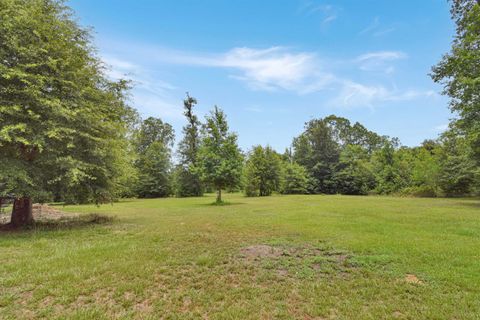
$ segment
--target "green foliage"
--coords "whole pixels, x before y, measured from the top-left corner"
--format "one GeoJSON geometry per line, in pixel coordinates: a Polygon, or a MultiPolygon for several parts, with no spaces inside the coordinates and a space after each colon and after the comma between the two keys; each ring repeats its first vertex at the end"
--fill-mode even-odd
{"type": "Polygon", "coordinates": [[[144,198],[161,197],[165,197],[172,194],[171,159],[171,149],[174,139],[174,132],[172,126],[157,118],[149,117],[143,121],[135,136],[138,156],[138,158],[135,163],[138,173],[138,179],[136,189],[138,196],[144,198]]]}
{"type": "Polygon", "coordinates": [[[367,151],[358,145],[347,145],[341,152],[338,166],[334,176],[337,192],[342,194],[359,195],[366,195],[375,185],[375,179],[371,167],[367,151]]]}
{"type": "Polygon", "coordinates": [[[187,119],[188,123],[183,129],[184,136],[179,145],[179,150],[180,162],[175,171],[175,183],[176,195],[180,197],[197,196],[203,195],[204,188],[197,170],[198,161],[198,150],[200,146],[200,122],[197,117],[193,112],[193,108],[197,102],[196,98],[190,97],[187,92],[187,97],[184,101],[184,114],[187,119]]]}
{"type": "Polygon", "coordinates": [[[433,68],[432,77],[434,81],[443,84],[444,88],[444,94],[448,95],[451,99],[450,104],[451,108],[459,117],[453,124],[464,133],[472,151],[472,156],[479,167],[480,163],[480,53],[480,3],[475,0],[452,0],[452,17],[456,24],[456,34],[454,38],[451,51],[447,54],[443,56],[442,60],[433,68]]]}
{"type": "Polygon", "coordinates": [[[161,142],[164,146],[169,147],[173,147],[174,137],[174,131],[171,125],[167,123],[165,123],[159,118],[150,117],[142,121],[139,129],[136,133],[135,136],[137,151],[140,154],[145,153],[150,146],[155,142],[161,142]]]}
{"type": "Polygon", "coordinates": [[[428,198],[432,198],[437,196],[437,191],[431,186],[426,185],[423,185],[419,186],[415,186],[407,187],[403,189],[399,192],[399,195],[404,196],[419,197],[428,198]]]}
{"type": "Polygon", "coordinates": [[[139,176],[137,188],[139,197],[143,198],[166,197],[172,194],[171,180],[170,171],[171,167],[170,160],[170,150],[163,144],[159,141],[155,141],[146,149],[145,153],[141,155],[137,163],[139,170],[139,176]]]}
{"type": "Polygon", "coordinates": [[[478,167],[472,157],[471,152],[470,145],[465,137],[460,136],[454,129],[445,133],[442,137],[444,148],[439,156],[441,169],[439,176],[439,185],[441,189],[446,196],[458,196],[470,194],[473,190],[476,181],[478,181],[478,167]]]}
{"type": "Polygon", "coordinates": [[[190,197],[201,196],[203,195],[204,187],[200,179],[200,177],[195,167],[191,166],[186,167],[182,165],[177,165],[175,169],[174,176],[174,181],[175,195],[178,197],[190,197]]]}
{"type": "MultiPolygon", "coordinates": [[[[309,191],[313,193],[335,193],[364,194],[371,185],[371,178],[368,172],[354,172],[365,168],[365,163],[360,164],[356,159],[352,164],[346,163],[350,160],[345,152],[344,159],[340,160],[343,151],[355,145],[355,152],[363,153],[364,163],[368,160],[371,154],[387,142],[389,138],[380,136],[368,130],[357,122],[352,126],[349,120],[331,115],[323,119],[314,119],[307,123],[304,132],[293,141],[293,160],[306,168],[309,175],[309,191]]],[[[346,152],[353,156],[352,150],[346,152]]]]}
{"type": "Polygon", "coordinates": [[[293,143],[294,153],[294,160],[308,170],[312,180],[312,188],[311,192],[318,193],[335,193],[335,188],[333,178],[334,167],[338,160],[340,151],[340,147],[333,137],[333,130],[323,119],[318,120],[312,120],[306,124],[305,132],[298,137],[294,139],[293,143]]]}
{"type": "Polygon", "coordinates": [[[245,194],[248,196],[268,196],[279,189],[281,173],[281,165],[280,156],[270,147],[254,146],[247,159],[245,167],[245,194]]]}
{"type": "Polygon", "coordinates": [[[217,202],[221,202],[221,189],[234,188],[240,185],[241,181],[243,162],[243,157],[237,143],[237,135],[230,132],[228,126],[225,114],[222,110],[215,106],[214,110],[206,118],[206,122],[203,128],[203,137],[201,146],[198,153],[199,172],[201,177],[204,182],[214,187],[218,193],[217,202]]]}
{"type": "Polygon", "coordinates": [[[77,202],[100,202],[109,201],[116,197],[124,187],[125,180],[121,177],[132,170],[129,160],[127,134],[131,117],[134,112],[125,104],[125,91],[129,88],[126,81],[112,82],[105,77],[101,61],[96,57],[88,31],[78,26],[70,11],[61,1],[49,0],[5,0],[0,2],[0,147],[0,194],[12,194],[43,199],[47,197],[77,202]]]}
{"type": "Polygon", "coordinates": [[[283,194],[304,194],[308,192],[308,173],[304,167],[294,162],[288,162],[284,161],[282,167],[282,175],[280,191],[283,194]]]}
{"type": "Polygon", "coordinates": [[[408,177],[409,171],[408,161],[405,160],[405,151],[396,150],[394,144],[390,143],[386,143],[383,147],[375,152],[372,157],[374,172],[377,184],[376,187],[376,192],[382,194],[388,194],[399,191],[403,188],[408,186],[408,177]]]}

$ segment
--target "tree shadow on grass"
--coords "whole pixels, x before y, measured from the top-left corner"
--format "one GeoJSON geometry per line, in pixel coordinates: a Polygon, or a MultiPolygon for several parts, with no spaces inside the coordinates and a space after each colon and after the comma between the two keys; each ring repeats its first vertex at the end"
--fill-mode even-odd
{"type": "Polygon", "coordinates": [[[199,204],[202,206],[219,207],[226,206],[239,205],[243,205],[247,203],[242,202],[235,202],[223,201],[219,203],[215,201],[213,202],[199,204]]]}
{"type": "Polygon", "coordinates": [[[471,201],[473,202],[465,202],[461,204],[464,206],[476,208],[479,208],[480,210],[480,201],[475,202],[471,201]]]}
{"type": "Polygon", "coordinates": [[[44,219],[36,221],[32,224],[21,228],[17,228],[13,227],[10,223],[6,224],[0,225],[0,234],[3,232],[15,233],[19,233],[35,231],[55,231],[75,229],[83,228],[96,225],[110,224],[117,218],[105,215],[97,214],[86,214],[88,215],[72,216],[62,217],[58,219],[44,219]]]}
{"type": "Polygon", "coordinates": [[[480,198],[476,197],[471,197],[473,198],[461,198],[459,202],[460,205],[463,206],[467,207],[480,208],[480,198]]]}

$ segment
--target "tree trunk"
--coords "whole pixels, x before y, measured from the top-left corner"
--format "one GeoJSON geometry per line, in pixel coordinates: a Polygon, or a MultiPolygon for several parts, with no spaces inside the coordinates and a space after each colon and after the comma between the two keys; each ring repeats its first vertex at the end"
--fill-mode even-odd
{"type": "Polygon", "coordinates": [[[32,207],[32,199],[28,197],[23,197],[14,200],[13,208],[11,218],[11,224],[15,227],[20,227],[28,225],[33,222],[32,207]]]}
{"type": "Polygon", "coordinates": [[[222,199],[221,201],[221,189],[218,189],[217,192],[217,196],[216,201],[217,203],[221,203],[222,199]]]}

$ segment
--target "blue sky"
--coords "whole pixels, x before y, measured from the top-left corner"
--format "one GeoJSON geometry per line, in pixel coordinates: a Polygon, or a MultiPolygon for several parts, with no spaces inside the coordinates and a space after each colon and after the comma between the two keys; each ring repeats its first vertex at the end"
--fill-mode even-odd
{"type": "Polygon", "coordinates": [[[111,69],[109,73],[112,78],[126,77],[135,81],[130,103],[144,116],[157,116],[172,124],[179,136],[183,125],[182,102],[186,91],[198,99],[197,113],[202,117],[216,104],[227,112],[231,129],[238,133],[240,146],[246,151],[254,144],[268,144],[282,152],[302,130],[305,121],[334,114],[362,123],[368,128],[381,134],[399,138],[404,145],[414,146],[429,138],[435,138],[443,130],[452,116],[448,108],[448,99],[440,95],[441,87],[433,83],[428,75],[430,69],[449,49],[454,28],[449,16],[447,0],[406,0],[402,1],[372,0],[361,1],[245,0],[241,1],[213,0],[198,1],[190,0],[161,1],[155,0],[70,0],[69,5],[75,10],[81,25],[94,27],[95,43],[101,56],[111,69]]]}

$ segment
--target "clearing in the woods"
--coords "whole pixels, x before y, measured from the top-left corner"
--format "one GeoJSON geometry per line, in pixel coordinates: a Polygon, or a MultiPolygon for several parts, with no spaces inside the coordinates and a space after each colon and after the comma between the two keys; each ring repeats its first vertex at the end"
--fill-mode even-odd
{"type": "Polygon", "coordinates": [[[480,311],[480,201],[472,199],[420,199],[385,197],[323,196],[277,196],[261,198],[246,198],[240,195],[225,194],[229,205],[212,206],[213,195],[201,198],[175,199],[129,200],[111,205],[58,207],[63,211],[80,214],[51,222],[39,222],[33,229],[22,231],[0,231],[0,319],[34,318],[93,319],[129,318],[146,319],[477,319],[480,311]],[[116,216],[112,221],[102,216],[116,216]]]}

